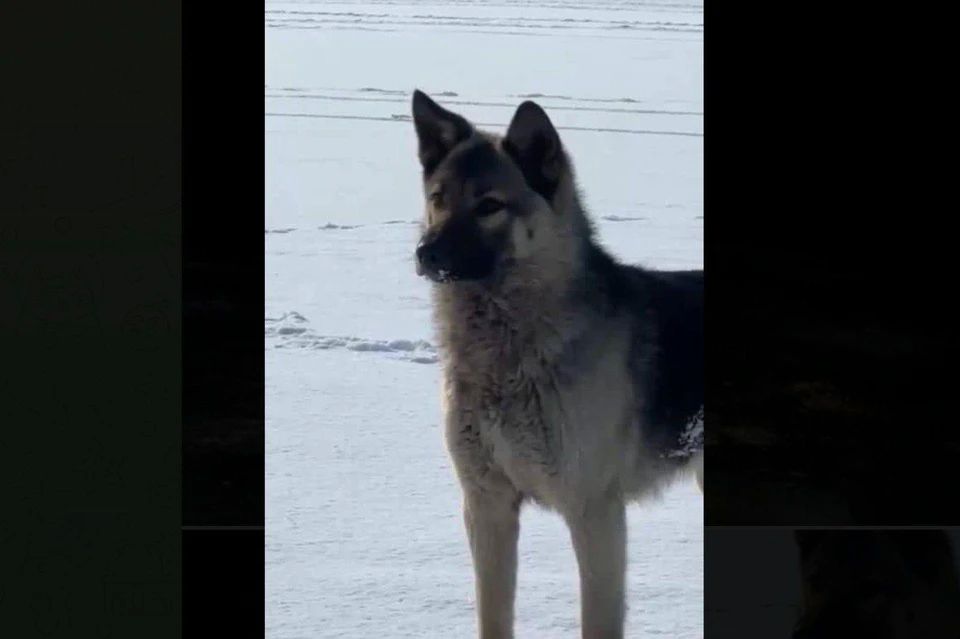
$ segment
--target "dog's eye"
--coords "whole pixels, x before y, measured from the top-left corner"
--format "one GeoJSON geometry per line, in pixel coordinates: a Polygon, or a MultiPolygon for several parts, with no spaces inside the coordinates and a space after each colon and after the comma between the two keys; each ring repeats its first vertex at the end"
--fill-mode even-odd
{"type": "Polygon", "coordinates": [[[505,207],[504,203],[493,198],[483,198],[475,208],[474,212],[476,216],[480,217],[492,215],[505,207]]]}
{"type": "Polygon", "coordinates": [[[442,206],[443,202],[443,196],[442,192],[438,191],[433,193],[429,196],[429,200],[432,205],[436,207],[442,206]]]}

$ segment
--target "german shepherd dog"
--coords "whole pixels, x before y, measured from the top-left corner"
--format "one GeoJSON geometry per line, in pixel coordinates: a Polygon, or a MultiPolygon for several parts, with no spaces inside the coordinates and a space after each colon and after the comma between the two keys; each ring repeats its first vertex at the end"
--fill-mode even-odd
{"type": "Polygon", "coordinates": [[[694,470],[702,492],[703,396],[703,271],[661,272],[621,265],[598,245],[577,191],[572,164],[551,121],[538,105],[528,101],[519,105],[503,138],[478,130],[464,118],[443,108],[418,90],[411,100],[426,204],[422,235],[415,253],[418,273],[432,280],[436,327],[442,355],[446,442],[463,491],[465,523],[475,571],[480,638],[512,638],[520,506],[528,499],[561,513],[570,529],[580,572],[582,638],[622,638],[625,607],[625,503],[655,493],[684,469],[694,470]]]}

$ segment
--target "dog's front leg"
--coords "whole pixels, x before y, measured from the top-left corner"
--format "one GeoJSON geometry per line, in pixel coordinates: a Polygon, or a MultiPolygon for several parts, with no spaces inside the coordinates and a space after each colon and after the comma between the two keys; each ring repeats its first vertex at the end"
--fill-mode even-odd
{"type": "Polygon", "coordinates": [[[464,517],[474,565],[479,627],[480,639],[511,639],[513,635],[513,618],[517,563],[517,548],[519,529],[519,496],[510,489],[496,492],[465,491],[464,517]]]}
{"type": "Polygon", "coordinates": [[[623,635],[624,611],[624,590],[626,559],[626,532],[625,507],[622,499],[613,498],[590,504],[567,517],[580,571],[582,639],[621,639],[623,635]]]}

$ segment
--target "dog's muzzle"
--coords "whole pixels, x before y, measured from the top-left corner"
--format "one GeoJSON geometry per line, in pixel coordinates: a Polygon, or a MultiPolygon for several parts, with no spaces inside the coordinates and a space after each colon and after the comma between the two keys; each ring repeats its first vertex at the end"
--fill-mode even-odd
{"type": "Polygon", "coordinates": [[[417,275],[424,276],[436,282],[445,282],[453,279],[451,266],[449,258],[441,245],[434,241],[418,245],[416,252],[417,275]]]}

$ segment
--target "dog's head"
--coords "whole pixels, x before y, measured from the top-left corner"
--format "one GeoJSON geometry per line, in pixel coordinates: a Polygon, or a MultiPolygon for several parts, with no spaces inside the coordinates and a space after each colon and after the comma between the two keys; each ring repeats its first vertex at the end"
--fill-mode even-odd
{"type": "Polygon", "coordinates": [[[441,107],[421,91],[413,94],[413,117],[419,144],[419,157],[423,170],[423,186],[426,205],[421,237],[416,250],[417,272],[436,282],[493,280],[524,263],[548,263],[547,256],[559,253],[558,241],[572,229],[572,214],[564,215],[564,203],[575,197],[572,182],[572,170],[556,130],[543,110],[533,102],[524,102],[517,109],[505,135],[501,137],[479,131],[464,118],[441,107]]]}

